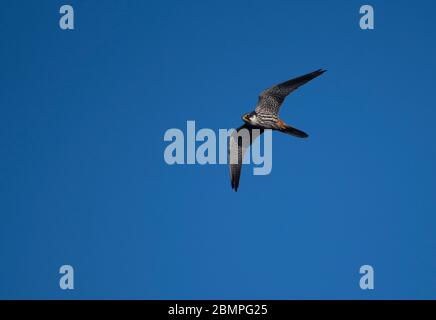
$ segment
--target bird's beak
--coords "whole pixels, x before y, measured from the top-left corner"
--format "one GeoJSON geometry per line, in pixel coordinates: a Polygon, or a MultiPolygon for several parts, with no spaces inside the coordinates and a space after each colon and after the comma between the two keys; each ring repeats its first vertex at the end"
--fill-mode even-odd
{"type": "Polygon", "coordinates": [[[242,119],[245,121],[248,121],[247,116],[248,115],[243,115],[242,119]]]}

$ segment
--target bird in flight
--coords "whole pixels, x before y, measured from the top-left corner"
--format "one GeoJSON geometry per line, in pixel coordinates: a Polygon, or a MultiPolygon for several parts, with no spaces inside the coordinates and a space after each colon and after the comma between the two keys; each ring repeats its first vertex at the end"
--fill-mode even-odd
{"type": "Polygon", "coordinates": [[[235,134],[231,135],[229,142],[229,146],[230,172],[232,189],[238,190],[243,158],[246,150],[252,143],[255,139],[263,133],[265,129],[269,129],[279,131],[300,138],[305,138],[309,137],[306,133],[287,124],[278,117],[279,110],[285,99],[288,95],[303,85],[324,73],[327,70],[320,69],[318,70],[296,78],[287,81],[271,87],[263,91],[259,96],[255,110],[242,116],[244,124],[236,130],[235,134]],[[238,135],[242,129],[247,130],[250,136],[249,139],[243,139],[238,135]]]}

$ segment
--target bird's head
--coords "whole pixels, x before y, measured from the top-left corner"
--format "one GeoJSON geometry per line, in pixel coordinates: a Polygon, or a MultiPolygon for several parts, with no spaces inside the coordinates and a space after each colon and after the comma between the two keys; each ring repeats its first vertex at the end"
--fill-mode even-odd
{"type": "Polygon", "coordinates": [[[257,122],[257,115],[255,111],[248,113],[242,116],[242,120],[247,123],[250,124],[256,124],[257,122]]]}

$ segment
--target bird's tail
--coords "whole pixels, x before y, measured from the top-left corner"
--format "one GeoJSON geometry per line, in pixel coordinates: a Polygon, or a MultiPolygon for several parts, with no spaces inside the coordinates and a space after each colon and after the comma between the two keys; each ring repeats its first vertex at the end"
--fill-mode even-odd
{"type": "Polygon", "coordinates": [[[282,129],[280,131],[284,133],[289,134],[296,137],[301,138],[307,138],[308,136],[308,134],[300,130],[288,125],[284,125],[282,129]]]}

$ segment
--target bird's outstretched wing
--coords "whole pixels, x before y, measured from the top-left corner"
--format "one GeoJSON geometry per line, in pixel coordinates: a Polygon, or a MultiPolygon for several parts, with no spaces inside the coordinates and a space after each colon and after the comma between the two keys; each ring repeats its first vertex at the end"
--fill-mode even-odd
{"type": "Polygon", "coordinates": [[[244,155],[249,146],[262,134],[265,130],[252,127],[246,124],[244,124],[233,132],[234,133],[230,136],[228,148],[230,172],[232,189],[236,191],[238,190],[240,177],[244,155]]]}
{"type": "Polygon", "coordinates": [[[269,88],[265,90],[260,94],[258,102],[255,111],[261,114],[272,114],[277,116],[280,108],[287,95],[288,95],[303,85],[327,71],[320,69],[318,70],[299,77],[287,81],[269,88]]]}

